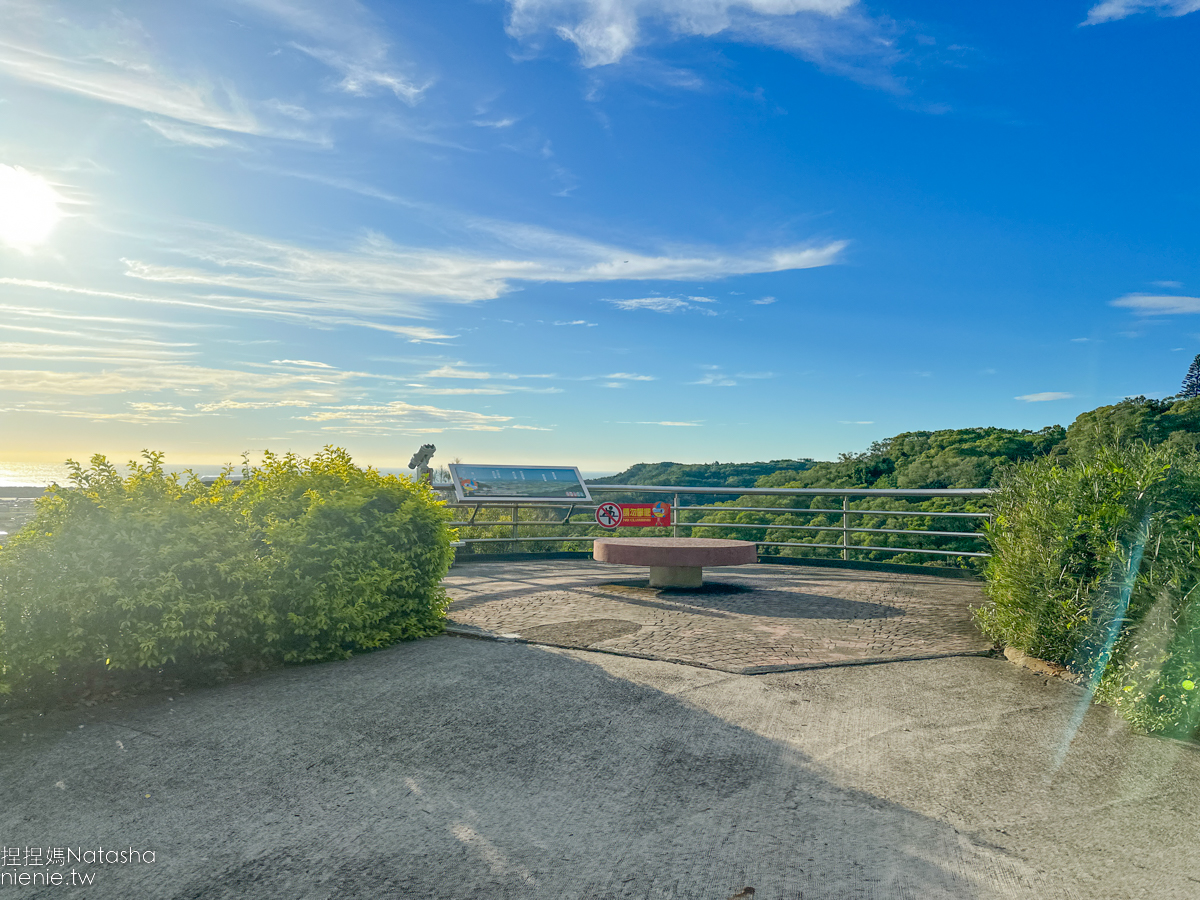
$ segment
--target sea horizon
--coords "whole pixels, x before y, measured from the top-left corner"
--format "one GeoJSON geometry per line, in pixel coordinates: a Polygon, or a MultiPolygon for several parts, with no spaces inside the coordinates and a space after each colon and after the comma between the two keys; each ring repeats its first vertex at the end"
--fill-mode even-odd
{"type": "MultiPolygon", "coordinates": [[[[70,484],[70,471],[65,464],[45,464],[0,462],[0,489],[7,488],[45,487],[55,483],[62,485],[70,484]]],[[[169,473],[192,471],[201,476],[217,476],[226,468],[219,465],[192,465],[181,464],[164,466],[169,473]]],[[[377,467],[377,470],[384,474],[412,474],[411,470],[401,467],[377,467]]],[[[604,471],[580,471],[586,481],[617,473],[604,471]]],[[[128,466],[118,463],[117,470],[124,474],[128,474],[128,466]]],[[[235,465],[235,473],[241,468],[235,465]]]]}

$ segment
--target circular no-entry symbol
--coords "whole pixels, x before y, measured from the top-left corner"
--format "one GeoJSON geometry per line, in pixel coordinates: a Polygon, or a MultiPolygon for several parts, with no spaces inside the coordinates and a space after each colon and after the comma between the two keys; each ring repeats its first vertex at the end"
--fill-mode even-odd
{"type": "Polygon", "coordinates": [[[620,525],[622,518],[622,511],[618,504],[610,502],[605,502],[598,506],[596,512],[596,520],[601,527],[608,528],[615,528],[620,525]]]}

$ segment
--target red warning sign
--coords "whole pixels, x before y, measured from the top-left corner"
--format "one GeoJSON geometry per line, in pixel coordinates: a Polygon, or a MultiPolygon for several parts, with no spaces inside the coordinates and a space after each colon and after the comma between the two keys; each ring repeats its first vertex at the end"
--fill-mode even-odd
{"type": "Polygon", "coordinates": [[[610,502],[606,502],[599,505],[596,510],[596,519],[598,524],[602,527],[610,529],[618,527],[622,522],[622,509],[621,505],[610,502]]]}
{"type": "Polygon", "coordinates": [[[597,508],[596,519],[601,526],[610,529],[620,527],[662,527],[671,525],[671,507],[669,503],[659,502],[651,504],[620,504],[605,502],[597,508]]]}

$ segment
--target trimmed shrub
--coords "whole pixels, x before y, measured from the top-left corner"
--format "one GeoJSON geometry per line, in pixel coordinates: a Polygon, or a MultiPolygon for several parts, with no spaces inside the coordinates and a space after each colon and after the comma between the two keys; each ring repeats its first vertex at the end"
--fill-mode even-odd
{"type": "Polygon", "coordinates": [[[1074,462],[1045,458],[1018,465],[1008,472],[994,498],[995,519],[987,532],[993,555],[986,568],[988,605],[976,612],[977,622],[988,636],[1031,655],[1059,663],[1087,678],[1098,699],[1113,703],[1137,726],[1146,730],[1190,734],[1196,727],[1194,691],[1200,634],[1196,589],[1200,582],[1200,458],[1180,446],[1113,442],[1100,445],[1089,460],[1074,462]]]}
{"type": "Polygon", "coordinates": [[[214,484],[164,473],[161,453],[144,453],[145,464],[131,463],[128,479],[98,454],[88,470],[71,461],[73,489],[54,488],[37,503],[37,516],[0,550],[0,693],[65,670],[102,666],[117,669],[155,668],[167,662],[298,662],[331,659],[440,631],[448,602],[439,584],[451,561],[449,514],[428,487],[354,466],[344,450],[327,448],[311,460],[269,454],[262,468],[246,467],[242,484],[234,485],[225,475],[214,484]]]}
{"type": "Polygon", "coordinates": [[[356,650],[382,647],[400,640],[440,633],[448,601],[441,584],[453,557],[448,511],[429,486],[355,467],[345,450],[328,448],[310,461],[267,453],[262,467],[248,471],[235,496],[234,503],[265,550],[266,594],[270,598],[267,641],[284,662],[297,662],[348,657],[356,650]]]}

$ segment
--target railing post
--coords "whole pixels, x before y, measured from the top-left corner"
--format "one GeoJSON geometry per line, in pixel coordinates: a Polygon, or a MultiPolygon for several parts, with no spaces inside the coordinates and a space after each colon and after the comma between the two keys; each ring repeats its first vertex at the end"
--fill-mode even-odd
{"type": "Polygon", "coordinates": [[[679,494],[676,492],[673,496],[672,537],[678,537],[679,505],[679,494]]]}
{"type": "Polygon", "coordinates": [[[519,506],[515,503],[512,507],[512,537],[515,541],[519,537],[518,530],[519,524],[519,506]]]}
{"type": "Polygon", "coordinates": [[[842,519],[842,528],[843,532],[842,545],[843,543],[842,556],[843,560],[849,560],[849,523],[848,506],[849,500],[848,496],[843,496],[842,505],[843,512],[842,519]]]}

